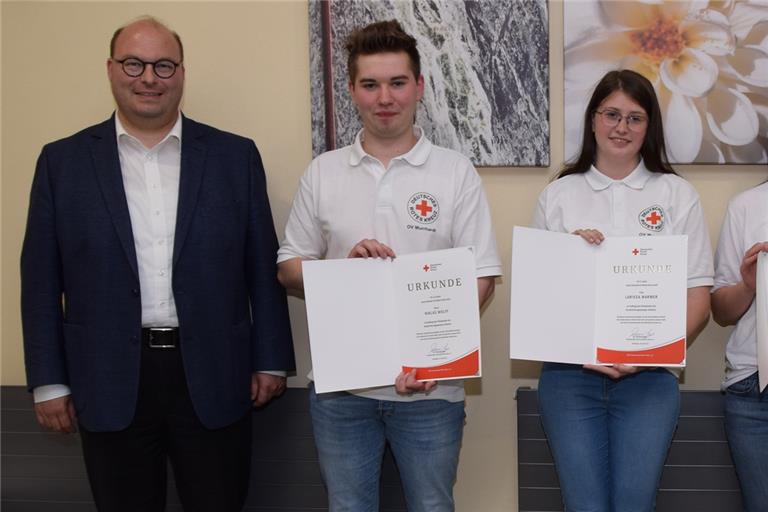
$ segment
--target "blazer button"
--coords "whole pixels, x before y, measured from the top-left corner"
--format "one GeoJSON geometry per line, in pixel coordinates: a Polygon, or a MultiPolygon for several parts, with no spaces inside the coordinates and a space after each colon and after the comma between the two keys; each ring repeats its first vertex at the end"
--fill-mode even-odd
{"type": "Polygon", "coordinates": [[[137,335],[136,337],[135,335],[131,337],[131,343],[135,345],[138,344],[139,340],[137,335]]]}
{"type": "Polygon", "coordinates": [[[140,293],[138,289],[133,289],[132,292],[134,296],[139,296],[140,293]]]}

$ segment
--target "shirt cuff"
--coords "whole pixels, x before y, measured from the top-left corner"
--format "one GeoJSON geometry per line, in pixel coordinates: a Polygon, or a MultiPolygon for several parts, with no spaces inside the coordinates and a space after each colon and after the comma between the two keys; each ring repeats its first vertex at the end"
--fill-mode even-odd
{"type": "Polygon", "coordinates": [[[260,370],[253,373],[260,373],[267,374],[280,377],[287,377],[287,371],[275,370],[260,370]]]}
{"type": "Polygon", "coordinates": [[[34,403],[37,403],[62,397],[71,394],[71,390],[67,385],[59,384],[52,384],[50,385],[46,385],[35,387],[33,390],[34,403]]]}

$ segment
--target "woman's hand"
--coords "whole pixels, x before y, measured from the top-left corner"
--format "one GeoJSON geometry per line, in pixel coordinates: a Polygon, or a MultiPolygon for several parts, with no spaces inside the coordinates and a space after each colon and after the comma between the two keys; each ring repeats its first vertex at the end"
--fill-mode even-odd
{"type": "Polygon", "coordinates": [[[768,242],[760,242],[753,245],[744,255],[740,268],[742,280],[749,291],[755,294],[756,288],[757,259],[760,252],[768,252],[768,242]]]}
{"type": "Polygon", "coordinates": [[[634,374],[646,368],[644,367],[639,367],[621,364],[616,364],[608,366],[601,365],[585,364],[583,368],[604,374],[613,379],[619,379],[628,375],[634,374]]]}
{"type": "Polygon", "coordinates": [[[602,243],[605,238],[603,234],[598,230],[594,229],[576,229],[572,234],[580,236],[586,241],[591,244],[598,245],[602,243]]]}
{"type": "Polygon", "coordinates": [[[714,319],[721,326],[735,325],[746,312],[754,300],[756,292],[756,285],[757,261],[759,253],[764,251],[768,252],[768,242],[763,241],[755,244],[744,253],[740,267],[741,281],[732,285],[717,289],[711,296],[711,307],[714,319]]]}

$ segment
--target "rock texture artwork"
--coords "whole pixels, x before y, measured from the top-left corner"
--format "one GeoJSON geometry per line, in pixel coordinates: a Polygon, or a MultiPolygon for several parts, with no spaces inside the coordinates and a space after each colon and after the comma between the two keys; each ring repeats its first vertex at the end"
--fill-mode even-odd
{"type": "Polygon", "coordinates": [[[436,144],[456,150],[470,157],[476,166],[549,166],[549,122],[548,14],[546,0],[311,0],[309,4],[310,16],[310,66],[313,151],[315,155],[351,143],[361,126],[349,96],[344,40],[353,29],[377,21],[397,19],[406,31],[417,39],[422,61],[422,73],[425,79],[425,93],[417,113],[417,123],[436,144]]]}

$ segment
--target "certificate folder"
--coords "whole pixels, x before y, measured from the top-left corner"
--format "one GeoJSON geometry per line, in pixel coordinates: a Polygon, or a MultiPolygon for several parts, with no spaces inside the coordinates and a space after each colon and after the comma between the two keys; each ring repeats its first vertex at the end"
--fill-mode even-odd
{"type": "Polygon", "coordinates": [[[761,251],[758,255],[756,281],[756,296],[755,300],[756,314],[757,357],[758,369],[759,388],[761,392],[768,386],[768,254],[761,251]]]}
{"type": "Polygon", "coordinates": [[[639,366],[684,367],[686,352],[686,314],[687,236],[608,237],[599,245],[591,245],[578,236],[515,226],[513,233],[510,312],[510,358],[580,364],[629,364],[639,366]]]}
{"type": "Polygon", "coordinates": [[[463,247],[429,252],[408,254],[391,259],[367,258],[304,261],[302,266],[315,390],[320,393],[392,385],[400,371],[416,370],[418,380],[442,380],[480,376],[480,332],[475,259],[472,248],[463,247]]]}

